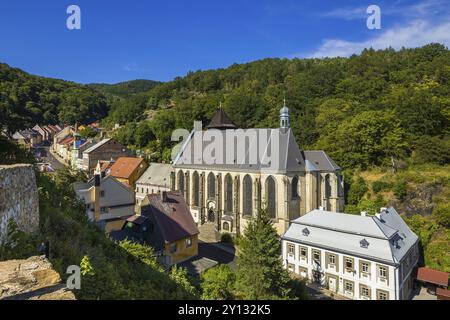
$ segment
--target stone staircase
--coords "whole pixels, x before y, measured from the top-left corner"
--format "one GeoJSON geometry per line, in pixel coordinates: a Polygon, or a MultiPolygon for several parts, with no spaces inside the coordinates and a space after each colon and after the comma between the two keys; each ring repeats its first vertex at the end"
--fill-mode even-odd
{"type": "Polygon", "coordinates": [[[199,236],[199,240],[206,242],[219,242],[220,240],[220,234],[216,229],[214,223],[205,223],[205,224],[198,226],[198,228],[200,232],[199,236]]]}

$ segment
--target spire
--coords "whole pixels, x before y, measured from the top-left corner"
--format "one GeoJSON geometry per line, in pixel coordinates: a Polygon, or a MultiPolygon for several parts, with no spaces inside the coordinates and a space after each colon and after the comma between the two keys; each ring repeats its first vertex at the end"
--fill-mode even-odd
{"type": "Polygon", "coordinates": [[[288,129],[290,126],[290,121],[289,110],[287,106],[286,105],[286,99],[284,99],[284,104],[280,111],[280,128],[283,129],[288,129]]]}
{"type": "Polygon", "coordinates": [[[220,102],[220,106],[214,115],[210,123],[207,128],[210,129],[222,129],[220,130],[227,129],[236,129],[236,127],[234,124],[225,112],[221,106],[220,102]]]}

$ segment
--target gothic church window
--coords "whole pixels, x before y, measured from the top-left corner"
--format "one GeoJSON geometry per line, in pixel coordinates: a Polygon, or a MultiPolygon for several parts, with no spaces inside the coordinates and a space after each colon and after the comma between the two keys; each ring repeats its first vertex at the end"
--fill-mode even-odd
{"type": "Polygon", "coordinates": [[[199,175],[196,170],[193,174],[193,206],[199,206],[200,201],[199,188],[199,183],[200,185],[199,179],[199,175]]]}
{"type": "Polygon", "coordinates": [[[243,180],[243,214],[246,215],[252,215],[253,208],[252,203],[252,196],[253,198],[252,191],[252,182],[253,184],[251,177],[248,175],[246,175],[243,180]]]}
{"type": "Polygon", "coordinates": [[[230,174],[227,174],[225,178],[225,213],[232,213],[233,209],[233,182],[232,178],[230,174]]]}
{"type": "Polygon", "coordinates": [[[266,189],[267,209],[270,218],[276,218],[276,186],[274,178],[271,176],[269,176],[266,181],[266,189]]]}
{"type": "Polygon", "coordinates": [[[214,174],[212,173],[213,172],[209,173],[207,180],[208,191],[207,192],[208,198],[214,198],[216,194],[216,183],[214,174]]]}

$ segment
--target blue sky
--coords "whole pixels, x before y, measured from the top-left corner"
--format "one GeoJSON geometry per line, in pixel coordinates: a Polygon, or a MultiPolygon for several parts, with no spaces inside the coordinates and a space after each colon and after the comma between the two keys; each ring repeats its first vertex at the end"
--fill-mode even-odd
{"type": "Polygon", "coordinates": [[[125,1],[99,0],[13,0],[0,2],[0,61],[34,74],[85,83],[98,82],[112,83],[140,78],[167,81],[192,71],[223,67],[269,57],[303,57],[346,56],[359,52],[365,47],[384,48],[416,47],[434,41],[450,46],[450,0],[394,0],[388,1],[338,0],[188,0],[178,1],[129,0],[125,1]],[[381,6],[382,30],[370,30],[366,27],[367,7],[373,4],[381,6]],[[67,30],[66,25],[66,8],[74,3],[81,8],[81,30],[67,30]]]}

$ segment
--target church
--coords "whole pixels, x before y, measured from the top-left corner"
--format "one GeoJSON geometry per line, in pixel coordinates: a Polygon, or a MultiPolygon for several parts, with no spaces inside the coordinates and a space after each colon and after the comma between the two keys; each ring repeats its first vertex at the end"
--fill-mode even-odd
{"type": "Polygon", "coordinates": [[[173,172],[171,178],[171,189],[182,193],[200,230],[200,235],[204,240],[217,241],[224,232],[237,236],[243,232],[249,219],[255,216],[258,210],[265,209],[273,220],[275,227],[280,235],[288,229],[291,221],[315,209],[321,209],[338,212],[342,211],[344,203],[343,179],[340,167],[323,151],[305,151],[299,147],[290,126],[289,110],[285,103],[280,112],[280,127],[269,129],[240,129],[235,126],[223,109],[219,108],[205,131],[194,129],[184,141],[173,162],[173,172]]]}

